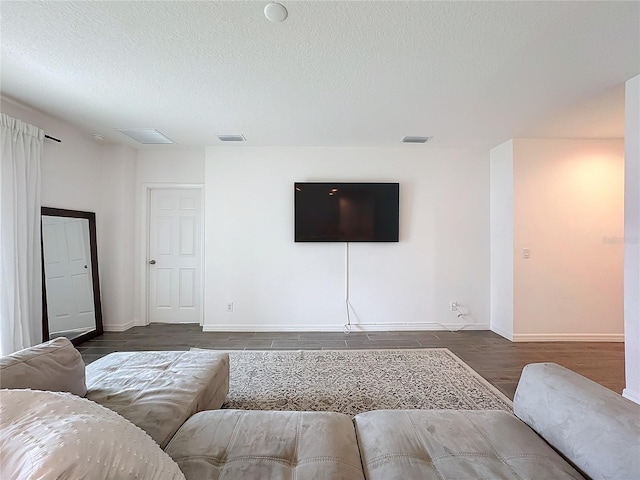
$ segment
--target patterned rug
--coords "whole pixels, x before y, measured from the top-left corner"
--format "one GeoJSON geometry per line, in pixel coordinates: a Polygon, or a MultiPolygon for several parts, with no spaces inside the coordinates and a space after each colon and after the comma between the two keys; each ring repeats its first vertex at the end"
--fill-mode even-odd
{"type": "Polygon", "coordinates": [[[331,411],[353,415],[375,409],[496,409],[512,412],[512,402],[456,356],[447,349],[430,349],[402,350],[273,351],[230,351],[230,390],[223,408],[262,410],[331,411]]]}

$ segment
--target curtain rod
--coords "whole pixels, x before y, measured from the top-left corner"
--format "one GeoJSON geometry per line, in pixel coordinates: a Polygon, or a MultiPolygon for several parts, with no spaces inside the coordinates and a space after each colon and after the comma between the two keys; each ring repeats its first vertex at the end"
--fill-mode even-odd
{"type": "Polygon", "coordinates": [[[46,134],[44,135],[45,139],[49,139],[59,143],[61,143],[61,140],[59,139],[46,134]]]}

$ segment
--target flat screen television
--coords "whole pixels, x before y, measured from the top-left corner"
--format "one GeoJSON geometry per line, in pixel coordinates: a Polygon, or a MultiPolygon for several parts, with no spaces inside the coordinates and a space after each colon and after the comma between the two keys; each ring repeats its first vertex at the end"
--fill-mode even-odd
{"type": "Polygon", "coordinates": [[[319,182],[296,182],[294,186],[295,234],[295,242],[399,242],[399,183],[341,183],[319,182]]]}

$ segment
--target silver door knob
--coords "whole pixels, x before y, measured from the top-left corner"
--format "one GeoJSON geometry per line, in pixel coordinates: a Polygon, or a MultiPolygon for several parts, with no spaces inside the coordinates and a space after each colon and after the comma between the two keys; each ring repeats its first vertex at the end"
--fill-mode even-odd
{"type": "Polygon", "coordinates": [[[150,260],[149,263],[151,265],[155,265],[156,263],[156,261],[154,260],[150,260]]]}

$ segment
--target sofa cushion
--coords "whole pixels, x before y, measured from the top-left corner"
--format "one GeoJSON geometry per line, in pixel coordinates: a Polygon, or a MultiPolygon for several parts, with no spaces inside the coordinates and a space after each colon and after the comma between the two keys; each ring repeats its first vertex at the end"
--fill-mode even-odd
{"type": "Polygon", "coordinates": [[[583,477],[564,460],[526,425],[511,414],[501,411],[408,410],[381,410],[359,414],[354,418],[365,476],[369,480],[412,479],[462,480],[493,479],[579,479],[583,477]]]}
{"type": "Polygon", "coordinates": [[[338,413],[316,412],[218,410],[199,413],[190,418],[181,428],[168,445],[166,451],[177,462],[188,480],[226,479],[261,480],[299,479],[312,480],[353,480],[364,479],[353,425],[350,417],[338,413]]]}
{"type": "Polygon", "coordinates": [[[229,354],[211,351],[183,352],[168,352],[129,352],[113,353],[87,365],[87,398],[117,412],[144,430],[163,448],[183,423],[193,414],[203,410],[220,408],[228,392],[229,384],[229,354]]]}
{"type": "Polygon", "coordinates": [[[617,479],[640,479],[640,406],[604,387],[559,365],[551,363],[528,364],[523,370],[514,399],[514,413],[583,472],[592,478],[617,479]]]}
{"type": "Polygon", "coordinates": [[[59,338],[28,348],[0,358],[0,388],[7,389],[17,389],[21,388],[39,390],[67,392],[83,397],[86,393],[85,374],[85,366],[81,355],[66,337],[59,338]]]}
{"type": "Polygon", "coordinates": [[[0,465],[0,479],[80,479],[103,480],[131,478],[166,480],[185,479],[175,462],[143,431],[115,413],[93,402],[68,393],[35,391],[31,390],[1,390],[0,395],[0,450],[2,454],[0,465]]]}

